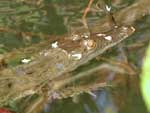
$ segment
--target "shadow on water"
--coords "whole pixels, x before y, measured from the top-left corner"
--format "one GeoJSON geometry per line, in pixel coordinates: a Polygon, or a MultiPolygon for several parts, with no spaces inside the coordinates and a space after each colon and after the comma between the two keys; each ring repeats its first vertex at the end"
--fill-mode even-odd
{"type": "MultiPolygon", "coordinates": [[[[125,96],[124,93],[122,97],[120,97],[122,94],[122,90],[114,92],[118,94],[118,96],[112,94],[112,92],[105,89],[95,92],[94,93],[95,96],[87,95],[89,94],[84,94],[79,97],[78,98],[77,102],[74,102],[72,98],[70,98],[63,100],[56,101],[52,103],[46,104],[45,107],[44,111],[41,113],[59,113],[57,112],[66,113],[71,113],[69,112],[76,113],[146,113],[146,109],[143,101],[141,97],[141,95],[138,95],[134,93],[128,92],[125,96]],[[120,102],[119,103],[117,102],[116,101],[116,100],[120,102]]],[[[124,90],[123,92],[126,93],[124,90]]]]}

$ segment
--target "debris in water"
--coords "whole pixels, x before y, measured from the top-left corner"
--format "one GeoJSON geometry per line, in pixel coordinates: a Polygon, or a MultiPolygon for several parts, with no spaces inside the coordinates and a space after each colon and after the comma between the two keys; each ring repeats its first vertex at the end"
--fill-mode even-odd
{"type": "Polygon", "coordinates": [[[82,58],[82,54],[80,53],[75,53],[73,50],[71,56],[72,57],[77,60],[78,60],[82,58]]]}
{"type": "Polygon", "coordinates": [[[107,39],[105,40],[111,41],[112,39],[112,37],[111,36],[107,36],[103,38],[107,39]]]}
{"type": "Polygon", "coordinates": [[[24,59],[20,61],[25,64],[26,64],[32,61],[30,60],[32,59],[24,59]]]}
{"type": "Polygon", "coordinates": [[[106,34],[104,34],[98,33],[100,34],[96,34],[96,36],[101,37],[102,36],[106,36],[106,34]]]}
{"type": "Polygon", "coordinates": [[[111,11],[111,7],[107,5],[106,4],[106,9],[109,13],[111,11]]]}
{"type": "Polygon", "coordinates": [[[51,45],[52,48],[58,48],[58,42],[57,41],[53,43],[51,45]]]}

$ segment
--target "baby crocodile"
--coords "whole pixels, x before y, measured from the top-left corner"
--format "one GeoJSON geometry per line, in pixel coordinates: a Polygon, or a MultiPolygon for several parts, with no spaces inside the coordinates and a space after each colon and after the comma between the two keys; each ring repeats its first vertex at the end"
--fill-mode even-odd
{"type": "Polygon", "coordinates": [[[101,54],[113,46],[114,46],[131,35],[135,30],[133,27],[129,26],[120,26],[122,27],[117,27],[108,32],[104,33],[97,33],[88,35],[83,33],[84,34],[75,34],[69,37],[65,37],[55,41],[51,43],[49,49],[47,49],[40,51],[38,55],[34,56],[34,57],[31,63],[22,66],[18,66],[16,70],[15,70],[19,75],[23,75],[35,77],[45,77],[51,80],[56,77],[60,76],[64,73],[69,72],[74,70],[78,67],[86,63],[90,60],[101,54]]]}
{"type": "MultiPolygon", "coordinates": [[[[78,67],[86,63],[90,60],[101,54],[107,50],[108,49],[114,46],[131,35],[135,30],[133,27],[129,26],[119,26],[121,27],[116,27],[110,31],[109,32],[101,33],[101,32],[88,35],[84,34],[76,34],[69,37],[65,37],[61,39],[57,40],[50,44],[51,47],[47,49],[40,51],[39,54],[35,55],[30,63],[16,67],[13,71],[9,70],[3,73],[1,71],[1,77],[0,82],[1,86],[0,93],[0,104],[5,104],[3,103],[8,102],[8,100],[13,99],[24,97],[31,94],[38,93],[40,89],[42,86],[43,82],[48,84],[51,94],[56,91],[56,92],[62,87],[55,84],[54,78],[59,78],[64,76],[65,74],[74,70],[78,67]],[[49,81],[50,82],[45,82],[45,81],[49,81]]],[[[67,84],[68,81],[66,81],[61,85],[67,84]]],[[[56,82],[57,84],[59,81],[56,82]]]]}

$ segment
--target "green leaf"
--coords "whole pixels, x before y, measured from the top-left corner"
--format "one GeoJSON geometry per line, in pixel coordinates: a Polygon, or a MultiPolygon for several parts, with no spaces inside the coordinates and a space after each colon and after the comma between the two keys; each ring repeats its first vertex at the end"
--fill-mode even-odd
{"type": "Polygon", "coordinates": [[[148,109],[150,112],[150,46],[149,46],[146,52],[146,57],[145,57],[142,69],[141,80],[141,89],[143,97],[143,98],[148,109]]]}

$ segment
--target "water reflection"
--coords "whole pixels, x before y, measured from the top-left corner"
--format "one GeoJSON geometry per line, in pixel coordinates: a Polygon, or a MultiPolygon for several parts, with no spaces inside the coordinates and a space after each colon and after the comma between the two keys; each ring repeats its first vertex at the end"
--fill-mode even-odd
{"type": "Polygon", "coordinates": [[[96,100],[95,98],[96,104],[100,112],[101,113],[118,113],[117,110],[117,109],[113,101],[111,96],[108,92],[107,90],[101,90],[102,91],[98,92],[96,100]]]}
{"type": "Polygon", "coordinates": [[[44,113],[59,113],[57,112],[66,113],[71,113],[69,112],[74,113],[118,113],[117,108],[114,103],[112,99],[112,97],[107,90],[103,89],[104,90],[101,90],[97,92],[95,92],[96,97],[95,95],[93,98],[93,96],[86,94],[85,94],[80,97],[78,97],[79,99],[78,98],[78,103],[74,103],[71,98],[67,99],[62,101],[63,100],[56,101],[52,103],[46,104],[44,109],[44,113]]]}
{"type": "Polygon", "coordinates": [[[118,89],[113,93],[107,89],[100,90],[96,92],[95,91],[96,98],[94,95],[94,97],[88,94],[83,94],[78,97],[78,101],[73,103],[72,98],[69,98],[61,100],[55,100],[52,102],[45,104],[45,107],[42,113],[80,113],[146,113],[145,105],[143,103],[143,99],[142,101],[141,95],[138,94],[129,90],[128,90],[129,92],[125,94],[126,90],[125,86],[124,88],[118,89]],[[138,112],[139,111],[141,112],[138,112]]]}

